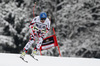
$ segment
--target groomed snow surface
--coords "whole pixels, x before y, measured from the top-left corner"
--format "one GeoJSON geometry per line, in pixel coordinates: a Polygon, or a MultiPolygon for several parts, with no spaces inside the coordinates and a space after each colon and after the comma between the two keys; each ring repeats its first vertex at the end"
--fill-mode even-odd
{"type": "Polygon", "coordinates": [[[100,59],[95,59],[91,58],[87,59],[89,58],[75,58],[69,57],[71,58],[65,57],[57,57],[45,56],[35,55],[35,58],[38,58],[38,61],[34,60],[33,58],[28,55],[26,55],[25,60],[29,61],[28,62],[28,63],[25,62],[19,58],[20,54],[12,54],[4,53],[0,53],[0,66],[100,66],[100,59]]]}

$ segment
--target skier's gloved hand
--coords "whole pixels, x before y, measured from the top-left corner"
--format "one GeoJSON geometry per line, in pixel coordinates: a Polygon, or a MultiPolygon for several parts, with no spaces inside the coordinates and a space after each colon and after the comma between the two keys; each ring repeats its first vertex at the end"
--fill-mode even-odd
{"type": "Polygon", "coordinates": [[[42,33],[46,33],[47,32],[45,28],[44,30],[41,30],[42,33]]]}
{"type": "Polygon", "coordinates": [[[38,29],[35,25],[32,29],[38,31],[38,29]]]}

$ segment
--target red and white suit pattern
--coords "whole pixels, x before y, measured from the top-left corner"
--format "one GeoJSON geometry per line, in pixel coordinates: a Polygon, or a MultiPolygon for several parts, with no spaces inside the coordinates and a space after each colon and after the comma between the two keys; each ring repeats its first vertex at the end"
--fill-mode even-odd
{"type": "Polygon", "coordinates": [[[50,28],[50,21],[47,17],[44,23],[42,23],[39,16],[38,16],[34,18],[31,23],[29,27],[30,27],[30,38],[29,42],[25,45],[24,50],[28,50],[34,42],[36,38],[37,40],[38,38],[38,41],[36,46],[37,50],[38,48],[39,50],[42,43],[44,36],[49,32],[50,28]]]}

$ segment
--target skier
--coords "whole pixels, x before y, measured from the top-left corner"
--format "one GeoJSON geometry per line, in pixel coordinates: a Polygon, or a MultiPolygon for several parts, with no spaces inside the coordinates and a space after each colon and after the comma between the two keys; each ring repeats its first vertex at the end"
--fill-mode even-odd
{"type": "Polygon", "coordinates": [[[35,39],[38,39],[37,44],[32,53],[30,54],[36,54],[37,50],[40,49],[44,36],[49,32],[50,28],[50,20],[48,18],[46,13],[45,12],[41,12],[40,15],[40,16],[35,17],[30,24],[29,28],[30,26],[30,39],[27,44],[26,44],[20,57],[21,58],[23,58],[24,60],[25,54],[26,54],[28,50],[35,41],[35,39]]]}

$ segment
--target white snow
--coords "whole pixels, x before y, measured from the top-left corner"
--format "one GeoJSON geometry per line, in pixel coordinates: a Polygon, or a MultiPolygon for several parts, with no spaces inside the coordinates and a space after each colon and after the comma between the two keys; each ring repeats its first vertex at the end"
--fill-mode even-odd
{"type": "Polygon", "coordinates": [[[92,59],[88,58],[90,59],[86,58],[75,58],[61,57],[57,57],[45,56],[35,55],[36,59],[37,57],[39,61],[37,61],[32,58],[28,55],[26,55],[25,59],[29,62],[27,63],[25,62],[19,58],[20,54],[14,54],[0,53],[0,66],[100,66],[100,59],[92,59]]]}

